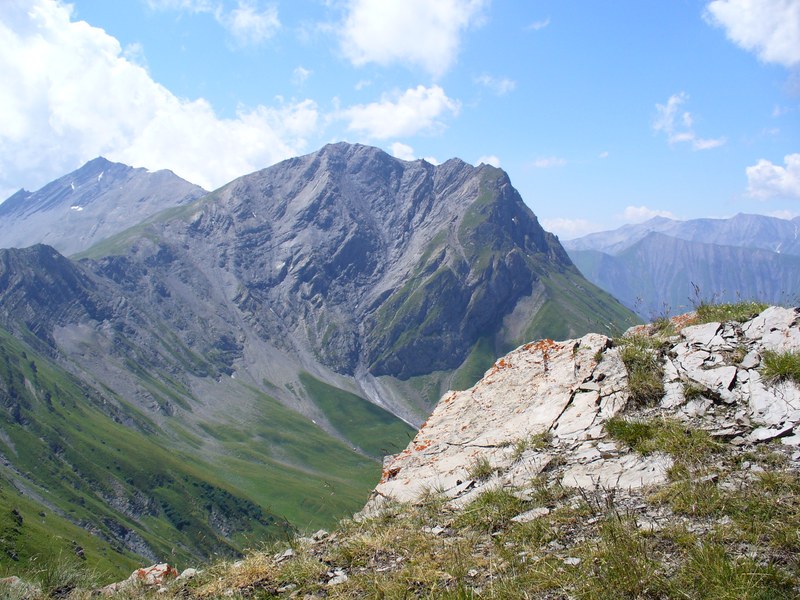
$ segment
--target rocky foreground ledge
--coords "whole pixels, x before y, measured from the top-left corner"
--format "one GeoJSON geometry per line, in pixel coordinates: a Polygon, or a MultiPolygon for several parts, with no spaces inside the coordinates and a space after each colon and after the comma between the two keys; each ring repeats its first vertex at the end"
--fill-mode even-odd
{"type": "Polygon", "coordinates": [[[447,393],[406,450],[386,460],[383,476],[363,511],[334,530],[271,545],[233,562],[221,562],[175,578],[160,577],[150,583],[135,572],[127,582],[102,588],[46,591],[20,597],[87,597],[101,593],[122,597],[195,598],[439,598],[800,598],[800,309],[739,305],[718,307],[632,329],[618,340],[595,334],[560,342],[544,340],[520,347],[498,361],[471,390],[447,393]]]}
{"type": "Polygon", "coordinates": [[[628,331],[620,344],[599,333],[561,342],[544,340],[524,345],[499,360],[471,390],[447,393],[405,451],[386,460],[382,478],[362,514],[376,512],[386,500],[412,502],[433,491],[444,494],[455,508],[467,504],[487,488],[524,486],[538,475],[556,466],[560,485],[572,488],[633,490],[666,482],[673,459],[661,451],[644,456],[612,437],[605,426],[618,415],[637,410],[644,416],[664,415],[708,432],[713,439],[730,441],[738,448],[780,437],[783,444],[800,447],[800,395],[797,384],[787,378],[767,382],[760,372],[764,353],[800,352],[800,311],[773,306],[747,322],[711,322],[690,326],[697,315],[685,315],[657,326],[638,326],[628,331]],[[652,341],[644,350],[654,353],[653,369],[663,370],[663,391],[657,401],[643,407],[631,392],[624,354],[627,342],[645,337],[652,341]]]}

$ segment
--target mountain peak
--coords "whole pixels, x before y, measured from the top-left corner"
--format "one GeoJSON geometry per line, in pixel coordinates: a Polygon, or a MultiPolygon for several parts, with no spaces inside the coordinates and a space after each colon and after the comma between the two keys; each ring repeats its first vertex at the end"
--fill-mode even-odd
{"type": "Polygon", "coordinates": [[[110,235],[134,225],[161,210],[192,201],[205,193],[202,189],[166,171],[151,173],[144,169],[110,161],[101,156],[89,161],[76,170],[46,185],[35,192],[19,191],[0,206],[0,247],[22,247],[41,242],[50,244],[65,254],[77,252],[110,235]]]}

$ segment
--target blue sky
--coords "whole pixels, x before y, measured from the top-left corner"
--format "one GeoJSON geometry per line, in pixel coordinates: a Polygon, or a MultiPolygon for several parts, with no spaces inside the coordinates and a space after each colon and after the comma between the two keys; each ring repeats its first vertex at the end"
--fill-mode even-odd
{"type": "Polygon", "coordinates": [[[375,145],[400,158],[441,162],[452,157],[500,165],[545,226],[565,239],[662,214],[678,218],[723,217],[744,212],[791,216],[800,215],[800,0],[547,1],[543,0],[158,0],[2,0],[0,8],[0,198],[22,187],[33,190],[98,155],[148,169],[166,168],[211,190],[235,177],[340,140],[375,145]]]}

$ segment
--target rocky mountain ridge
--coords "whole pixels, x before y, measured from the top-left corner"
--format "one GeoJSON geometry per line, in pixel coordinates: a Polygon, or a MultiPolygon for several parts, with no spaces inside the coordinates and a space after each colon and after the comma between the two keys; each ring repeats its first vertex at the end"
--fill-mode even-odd
{"type": "Polygon", "coordinates": [[[45,243],[68,255],[84,250],[109,236],[120,232],[165,209],[188,203],[206,194],[205,190],[180,178],[170,171],[151,172],[142,168],[135,168],[100,157],[87,163],[77,170],[54,181],[34,193],[22,189],[0,204],[0,248],[27,247],[39,243],[45,243]]]}
{"type": "Polygon", "coordinates": [[[732,217],[717,219],[710,218],[679,220],[662,217],[655,217],[642,223],[625,225],[615,230],[595,233],[562,242],[567,251],[578,250],[594,250],[615,256],[630,247],[650,233],[655,232],[688,241],[719,245],[762,249],[777,253],[800,255],[800,217],[789,219],[760,215],[740,213],[732,217]]]}

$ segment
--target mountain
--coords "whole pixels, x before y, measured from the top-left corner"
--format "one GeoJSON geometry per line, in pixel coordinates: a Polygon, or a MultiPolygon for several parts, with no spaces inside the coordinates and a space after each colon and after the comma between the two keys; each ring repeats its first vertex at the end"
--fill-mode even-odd
{"type": "MultiPolygon", "coordinates": [[[[403,448],[445,389],[470,387],[501,353],[532,338],[579,335],[591,329],[617,333],[637,320],[628,310],[582,277],[553,235],[544,232],[503,171],[485,165],[474,167],[454,158],[439,166],[395,159],[377,149],[359,145],[335,144],[238,179],[194,202],[165,210],[67,260],[46,245],[0,253],[0,326],[22,344],[19,351],[45,362],[86,392],[110,436],[123,429],[144,434],[128,446],[145,453],[142,467],[126,461],[108,462],[121,500],[106,502],[102,479],[72,458],[63,461],[77,476],[59,487],[59,505],[69,521],[75,481],[89,480],[84,492],[98,497],[148,545],[127,544],[125,535],[106,534],[117,545],[137,554],[164,556],[162,541],[178,534],[182,552],[203,557],[221,547],[234,551],[253,539],[280,535],[283,527],[317,528],[357,508],[380,475],[380,459],[403,448]],[[166,499],[146,514],[119,514],[119,510],[156,490],[166,499]],[[165,451],[183,466],[171,479],[149,475],[154,461],[165,451]],[[259,517],[240,527],[226,524],[237,504],[259,517]],[[186,491],[196,483],[214,499],[229,498],[225,508],[186,491]]],[[[47,407],[31,398],[26,406],[8,409],[7,425],[35,431],[46,445],[60,436],[44,428],[47,407]]],[[[53,484],[19,461],[10,446],[0,448],[22,478],[50,490],[53,484]]],[[[39,399],[45,395],[23,368],[17,384],[39,399]]],[[[71,520],[90,528],[100,527],[88,516],[71,520]]]]}
{"type": "Polygon", "coordinates": [[[679,239],[709,244],[763,249],[782,254],[800,255],[800,217],[789,220],[761,215],[738,214],[728,219],[697,219],[681,221],[660,217],[656,217],[639,224],[626,225],[612,231],[594,233],[572,240],[564,241],[563,246],[569,252],[576,250],[593,250],[612,255],[618,254],[631,246],[652,232],[658,232],[679,239]]]}
{"type": "Polygon", "coordinates": [[[701,301],[730,302],[742,299],[751,299],[774,304],[790,304],[797,301],[797,291],[800,287],[800,219],[787,220],[755,215],[738,215],[729,219],[701,219],[681,222],[659,217],[638,225],[628,225],[613,231],[597,233],[563,243],[571,258],[583,274],[591,281],[615,296],[645,319],[684,312],[701,301]]]}
{"type": "Polygon", "coordinates": [[[46,243],[66,255],[78,252],[113,234],[118,233],[167,208],[191,202],[206,193],[203,189],[180,178],[170,171],[150,172],[144,169],[111,162],[101,157],[87,163],[79,169],[54,181],[35,192],[20,190],[0,205],[0,248],[24,247],[39,243],[46,243]]]}

